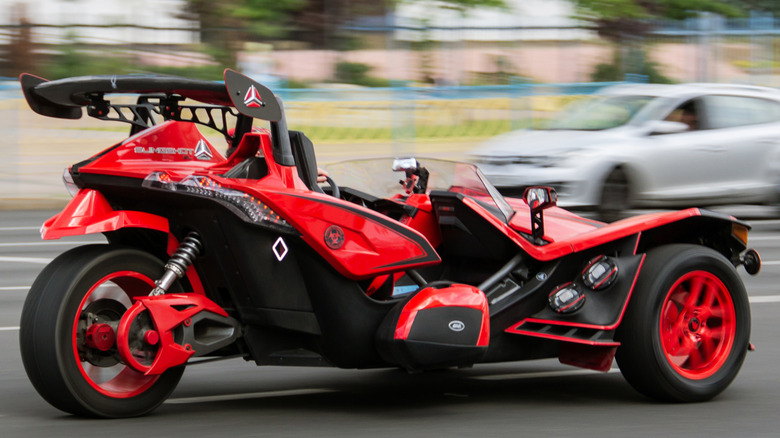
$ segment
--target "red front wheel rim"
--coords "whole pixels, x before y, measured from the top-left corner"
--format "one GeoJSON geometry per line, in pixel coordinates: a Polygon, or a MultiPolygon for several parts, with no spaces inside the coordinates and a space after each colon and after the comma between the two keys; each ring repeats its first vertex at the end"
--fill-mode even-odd
{"type": "Polygon", "coordinates": [[[96,364],[88,359],[88,355],[99,354],[85,340],[87,312],[97,309],[97,313],[104,313],[103,317],[114,320],[120,308],[126,310],[132,305],[133,297],[147,295],[154,286],[154,281],[142,274],[130,271],[122,271],[107,275],[94,284],[81,300],[73,326],[72,336],[73,350],[78,368],[82,376],[91,387],[103,395],[114,398],[129,398],[139,395],[151,387],[160,376],[146,376],[119,362],[112,364],[109,358],[107,364],[96,364]],[[107,302],[105,306],[100,305],[107,302]]]}
{"type": "Polygon", "coordinates": [[[734,304],[728,289],[716,275],[706,271],[693,271],[681,276],[670,289],[663,302],[660,320],[661,345],[667,361],[676,372],[686,378],[696,380],[706,379],[719,371],[730,355],[734,343],[736,331],[736,314],[734,304]]]}

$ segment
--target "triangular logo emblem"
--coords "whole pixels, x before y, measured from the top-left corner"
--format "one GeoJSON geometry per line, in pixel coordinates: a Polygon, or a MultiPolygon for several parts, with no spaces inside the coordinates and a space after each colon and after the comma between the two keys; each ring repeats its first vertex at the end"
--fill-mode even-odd
{"type": "Polygon", "coordinates": [[[195,156],[198,160],[207,161],[212,159],[213,155],[210,149],[206,143],[202,138],[197,144],[194,153],[195,156]]]}
{"type": "Polygon", "coordinates": [[[264,106],[264,105],[260,97],[256,88],[252,84],[247,91],[244,99],[244,103],[247,107],[254,108],[258,108],[264,106]]]}

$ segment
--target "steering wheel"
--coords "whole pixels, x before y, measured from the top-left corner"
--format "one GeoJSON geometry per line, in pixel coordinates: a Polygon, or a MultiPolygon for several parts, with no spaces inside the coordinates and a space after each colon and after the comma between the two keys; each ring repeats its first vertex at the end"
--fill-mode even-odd
{"type": "Polygon", "coordinates": [[[338,186],[333,180],[333,179],[328,176],[325,176],[326,181],[327,183],[331,188],[331,195],[337,198],[340,198],[340,190],[338,186]]]}

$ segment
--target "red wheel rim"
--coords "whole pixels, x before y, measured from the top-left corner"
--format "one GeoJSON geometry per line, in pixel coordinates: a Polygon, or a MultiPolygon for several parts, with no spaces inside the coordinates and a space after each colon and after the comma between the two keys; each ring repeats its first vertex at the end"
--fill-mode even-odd
{"type": "Polygon", "coordinates": [[[664,299],[660,320],[661,345],[667,361],[677,373],[689,379],[700,380],[710,377],[722,367],[732,350],[736,331],[736,317],[734,305],[727,287],[716,275],[705,271],[694,271],[686,274],[676,281],[664,299]]]}
{"type": "Polygon", "coordinates": [[[154,286],[154,281],[142,274],[130,271],[123,271],[110,274],[96,282],[85,295],[80,304],[73,326],[72,338],[74,355],[81,375],[90,386],[101,394],[114,398],[130,398],[142,393],[154,384],[160,376],[146,376],[120,363],[106,367],[97,366],[91,363],[81,356],[79,350],[83,352],[90,348],[84,340],[85,324],[79,324],[80,317],[87,307],[99,300],[112,300],[120,303],[127,309],[132,305],[133,297],[147,295],[154,286]]]}

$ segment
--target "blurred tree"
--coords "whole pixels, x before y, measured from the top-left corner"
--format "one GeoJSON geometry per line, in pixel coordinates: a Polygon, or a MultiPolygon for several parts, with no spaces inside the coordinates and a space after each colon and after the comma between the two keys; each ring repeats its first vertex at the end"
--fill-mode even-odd
{"type": "Polygon", "coordinates": [[[733,5],[744,10],[758,11],[765,12],[769,12],[780,18],[780,1],[776,0],[721,0],[722,2],[733,5]]]}
{"type": "Polygon", "coordinates": [[[644,36],[652,29],[653,23],[650,19],[655,18],[682,19],[694,16],[700,12],[711,12],[726,16],[737,16],[744,15],[744,9],[733,4],[737,0],[589,0],[570,0],[574,5],[578,13],[578,17],[595,25],[600,36],[613,41],[619,41],[628,36],[644,36]]]}
{"type": "Polygon", "coordinates": [[[4,61],[2,64],[2,74],[8,76],[16,76],[23,72],[36,73],[36,59],[33,53],[34,45],[32,39],[30,24],[27,17],[26,5],[18,3],[11,6],[10,14],[12,21],[19,26],[11,29],[9,42],[4,51],[4,61]]]}
{"type": "MultiPolygon", "coordinates": [[[[569,0],[574,4],[579,18],[592,23],[600,36],[618,45],[613,57],[612,64],[599,64],[596,68],[591,79],[601,81],[616,81],[623,80],[626,73],[644,74],[650,80],[656,82],[669,82],[660,72],[657,64],[647,62],[642,44],[646,35],[653,29],[656,23],[653,19],[683,19],[695,16],[703,11],[731,17],[746,15],[742,6],[735,3],[761,0],[569,0]]],[[[768,0],[769,3],[778,1],[768,0]]]]}
{"type": "Polygon", "coordinates": [[[185,0],[180,16],[178,17],[198,22],[200,27],[201,41],[208,47],[211,54],[220,64],[233,67],[236,65],[236,56],[244,41],[261,38],[278,38],[284,35],[288,28],[290,18],[293,12],[306,4],[306,0],[185,0]]]}

